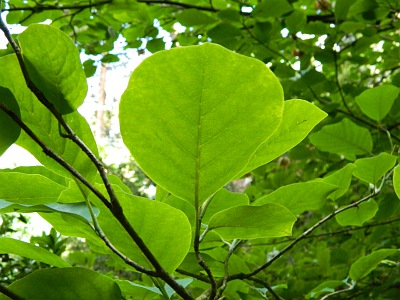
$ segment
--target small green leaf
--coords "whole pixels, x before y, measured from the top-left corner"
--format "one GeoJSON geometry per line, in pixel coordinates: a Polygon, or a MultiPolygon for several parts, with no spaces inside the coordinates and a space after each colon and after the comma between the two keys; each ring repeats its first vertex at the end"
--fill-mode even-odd
{"type": "Polygon", "coordinates": [[[41,247],[35,246],[32,244],[10,238],[4,237],[0,237],[0,253],[6,253],[18,255],[24,257],[48,264],[52,266],[63,268],[61,267],[70,267],[69,263],[60,258],[59,256],[52,253],[41,247]]]}
{"type": "Polygon", "coordinates": [[[385,175],[385,173],[395,166],[397,160],[396,156],[384,152],[375,157],[359,159],[354,162],[355,166],[357,167],[354,172],[354,176],[368,183],[376,185],[381,178],[385,175]]]}
{"type": "Polygon", "coordinates": [[[0,199],[19,204],[27,204],[31,205],[44,204],[57,202],[59,196],[67,187],[60,185],[49,179],[40,175],[9,172],[0,172],[0,199]]]}
{"type": "Polygon", "coordinates": [[[251,158],[247,166],[241,173],[244,174],[254,169],[271,161],[288,151],[302,141],[315,126],[323,119],[327,116],[327,114],[314,105],[304,100],[290,100],[284,102],[283,119],[275,133],[259,147],[251,158]]]}
{"type": "Polygon", "coordinates": [[[379,208],[374,200],[371,199],[362,203],[356,207],[351,208],[340,213],[335,217],[339,225],[344,226],[361,226],[367,221],[373,218],[376,214],[379,208]]]}
{"type": "Polygon", "coordinates": [[[49,102],[53,104],[61,114],[66,114],[75,111],[83,102],[86,96],[87,90],[86,76],[81,64],[79,56],[79,52],[70,38],[64,33],[55,27],[47,25],[37,24],[33,24],[28,27],[18,38],[22,51],[23,56],[30,76],[33,81],[44,94],[49,102]]]}
{"type": "Polygon", "coordinates": [[[202,218],[202,222],[207,224],[211,217],[215,214],[221,211],[232,207],[244,205],[249,205],[250,203],[248,196],[246,194],[238,193],[234,193],[225,189],[221,189],[213,196],[212,200],[208,206],[206,212],[202,218]]]}
{"type": "Polygon", "coordinates": [[[173,194],[198,206],[236,176],[241,171],[260,144],[273,134],[281,120],[283,108],[283,95],[279,81],[261,61],[239,55],[216,45],[207,43],[199,46],[184,47],[160,52],[146,59],[132,74],[128,88],[123,95],[120,106],[120,117],[121,132],[124,142],[146,174],[159,185],[173,194]]]}
{"type": "Polygon", "coordinates": [[[315,288],[306,295],[306,299],[321,298],[319,297],[327,293],[331,293],[335,291],[335,289],[341,286],[346,286],[345,282],[337,280],[330,280],[322,283],[315,288]]]}
{"type": "Polygon", "coordinates": [[[208,227],[209,230],[215,230],[224,240],[243,239],[250,239],[268,237],[275,237],[290,236],[292,232],[292,227],[296,220],[296,218],[288,209],[281,205],[273,203],[269,203],[261,206],[252,206],[248,205],[236,206],[222,211],[212,216],[209,222],[208,227]]]}
{"type": "Polygon", "coordinates": [[[346,166],[339,170],[323,178],[322,181],[328,183],[333,184],[339,187],[339,189],[335,191],[328,196],[329,199],[335,200],[342,196],[349,188],[351,183],[352,175],[356,166],[353,164],[347,164],[346,166]]]}
{"type": "Polygon", "coordinates": [[[86,60],[83,64],[83,66],[86,77],[92,77],[95,73],[97,69],[97,66],[95,65],[95,61],[94,61],[90,59],[88,60],[86,60]]]}
{"type": "Polygon", "coordinates": [[[392,85],[383,85],[366,90],[355,98],[355,100],[358,105],[363,113],[372,119],[379,122],[386,117],[386,116],[390,111],[393,104],[395,100],[399,95],[400,89],[392,85]]]}
{"type": "Polygon", "coordinates": [[[400,166],[396,166],[394,170],[393,177],[393,184],[395,192],[398,198],[400,199],[400,166]]]}
{"type": "Polygon", "coordinates": [[[276,203],[282,205],[291,211],[294,215],[298,215],[308,210],[316,210],[322,207],[329,195],[333,192],[338,189],[339,186],[319,181],[296,183],[281,187],[275,191],[254,201],[253,205],[263,205],[267,203],[276,203]]]}
{"type": "MultiPolygon", "coordinates": [[[[121,292],[117,284],[109,277],[94,271],[82,268],[62,268],[56,269],[47,268],[40,269],[9,285],[8,289],[14,292],[21,297],[29,299],[64,300],[78,299],[85,300],[89,300],[93,299],[100,300],[112,300],[121,299],[121,292]]],[[[0,299],[6,299],[1,296],[0,299]]]]}
{"type": "MultiPolygon", "coordinates": [[[[3,128],[0,132],[0,156],[14,143],[16,142],[20,134],[21,129],[7,113],[3,111],[0,106],[0,128],[3,128]]],[[[14,96],[9,89],[0,86],[0,103],[6,106],[6,108],[12,111],[20,118],[20,110],[17,102],[14,96]]]]}
{"type": "Polygon", "coordinates": [[[356,155],[371,153],[373,144],[372,137],[368,129],[359,126],[347,119],[343,119],[341,122],[334,124],[324,126],[319,132],[310,135],[310,141],[320,150],[344,156],[349,159],[354,160],[356,155]]]}
{"type": "Polygon", "coordinates": [[[349,276],[352,280],[357,281],[368,275],[372,271],[376,268],[381,261],[394,254],[399,251],[396,249],[381,249],[376,251],[375,251],[368,255],[360,258],[357,261],[353,263],[350,269],[349,276]]]}

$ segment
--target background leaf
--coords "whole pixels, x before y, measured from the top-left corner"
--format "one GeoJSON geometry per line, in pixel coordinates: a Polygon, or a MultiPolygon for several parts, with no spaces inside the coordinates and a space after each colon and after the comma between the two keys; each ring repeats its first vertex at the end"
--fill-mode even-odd
{"type": "Polygon", "coordinates": [[[333,184],[339,187],[339,189],[331,193],[328,197],[329,198],[333,200],[335,200],[344,195],[349,188],[351,183],[352,175],[356,167],[354,164],[347,164],[346,166],[335,172],[323,178],[322,181],[328,183],[333,184]]]}
{"type": "Polygon", "coordinates": [[[373,144],[372,137],[368,129],[359,126],[348,119],[344,119],[340,122],[335,124],[324,126],[319,132],[310,135],[310,140],[315,146],[321,150],[340,155],[344,155],[348,159],[354,160],[356,155],[371,153],[373,144]]]}
{"type": "Polygon", "coordinates": [[[280,84],[271,71],[260,61],[238,55],[212,43],[199,46],[178,48],[158,53],[146,59],[132,74],[128,88],[122,97],[120,108],[120,118],[121,132],[124,142],[141,167],[152,180],[173,194],[197,205],[204,201],[236,176],[245,165],[257,147],[275,131],[281,120],[283,105],[283,96],[280,84]]]}
{"type": "Polygon", "coordinates": [[[357,104],[365,115],[366,115],[372,119],[379,122],[384,119],[391,109],[393,104],[395,100],[398,96],[400,89],[392,85],[383,85],[379,86],[366,90],[355,98],[357,104]]]}
{"type": "Polygon", "coordinates": [[[354,171],[354,176],[368,183],[372,183],[372,184],[376,185],[381,178],[385,175],[385,173],[395,166],[397,160],[396,156],[383,152],[378,155],[374,157],[368,158],[359,159],[354,162],[356,168],[354,171]]]}
{"type": "Polygon", "coordinates": [[[396,249],[382,249],[375,251],[368,255],[360,258],[355,262],[351,266],[349,273],[350,278],[355,281],[357,281],[368,275],[372,271],[376,268],[381,261],[391,255],[392,255],[399,251],[396,249]]]}

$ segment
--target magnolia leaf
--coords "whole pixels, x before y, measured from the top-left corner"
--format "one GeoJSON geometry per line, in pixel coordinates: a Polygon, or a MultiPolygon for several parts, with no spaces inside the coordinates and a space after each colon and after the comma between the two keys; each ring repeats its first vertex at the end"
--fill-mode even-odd
{"type": "MultiPolygon", "coordinates": [[[[0,132],[0,156],[14,143],[16,142],[21,132],[21,128],[15,122],[6,112],[2,110],[0,105],[0,128],[3,128],[0,132]]],[[[20,110],[17,102],[14,96],[9,89],[0,86],[0,104],[6,106],[6,108],[12,111],[20,118],[20,110]]]]}
{"type": "Polygon", "coordinates": [[[368,255],[360,258],[355,262],[352,265],[349,272],[349,276],[352,280],[357,281],[368,275],[372,271],[376,268],[381,261],[394,254],[399,251],[396,249],[381,249],[376,251],[375,251],[368,255]]]}
{"type": "Polygon", "coordinates": [[[57,202],[57,200],[62,191],[66,190],[66,187],[56,183],[53,181],[41,175],[10,172],[0,172],[0,182],[2,183],[0,186],[0,198],[13,203],[33,205],[44,204],[57,202]]]}
{"type": "Polygon", "coordinates": [[[221,211],[235,206],[248,205],[250,204],[250,200],[246,194],[238,193],[234,193],[225,189],[221,189],[213,196],[212,200],[207,207],[206,213],[204,215],[202,219],[202,223],[207,223],[213,215],[221,211]]]}
{"type": "MultiPolygon", "coordinates": [[[[91,299],[106,300],[110,300],[121,299],[121,292],[117,284],[109,277],[88,269],[80,268],[60,268],[58,269],[47,268],[40,269],[16,281],[7,287],[11,291],[15,292],[18,296],[29,299],[63,300],[78,299],[87,300],[91,299]]],[[[7,299],[4,297],[0,297],[0,299],[7,299]]]]}
{"type": "Polygon", "coordinates": [[[48,264],[52,266],[63,268],[61,267],[70,267],[70,265],[59,256],[50,252],[47,250],[41,247],[21,241],[10,238],[4,237],[0,237],[0,253],[6,253],[18,255],[24,257],[48,264]]]}
{"type": "Polygon", "coordinates": [[[254,206],[246,205],[236,206],[222,211],[212,216],[209,222],[208,227],[209,230],[215,230],[224,240],[243,239],[250,239],[268,237],[275,237],[290,236],[292,232],[292,227],[296,220],[296,217],[286,208],[279,204],[270,203],[260,206],[254,206]]]}
{"type": "Polygon", "coordinates": [[[377,156],[369,158],[358,159],[354,163],[357,168],[356,168],[354,172],[354,176],[368,183],[376,185],[381,178],[385,175],[385,173],[395,166],[397,160],[396,156],[383,152],[377,156]]]}
{"type": "Polygon", "coordinates": [[[25,63],[30,77],[38,88],[43,92],[47,100],[52,103],[61,114],[66,114],[75,111],[83,102],[86,96],[87,90],[86,76],[81,64],[78,50],[70,38],[63,32],[55,27],[41,24],[34,24],[29,26],[26,30],[19,35],[18,40],[20,44],[25,63]]]}
{"type": "Polygon", "coordinates": [[[245,169],[240,173],[245,174],[254,169],[269,162],[285,153],[298,144],[299,144],[318,123],[327,116],[327,114],[314,105],[304,100],[290,100],[284,102],[283,119],[275,133],[259,147],[250,160],[245,169]]]}
{"type": "Polygon", "coordinates": [[[376,214],[379,208],[374,200],[371,199],[362,203],[356,207],[351,208],[340,213],[335,217],[339,225],[344,226],[361,226],[367,221],[373,218],[376,214]]]}
{"type": "Polygon", "coordinates": [[[330,280],[322,283],[315,288],[306,295],[306,299],[321,298],[319,297],[327,293],[331,293],[335,291],[339,286],[345,286],[346,284],[345,282],[337,280],[330,280]]]}
{"type": "MultiPolygon", "coordinates": [[[[191,241],[192,229],[187,217],[183,212],[171,206],[161,202],[155,201],[140,197],[127,194],[121,191],[117,186],[113,185],[125,215],[132,226],[164,269],[170,272],[174,271],[183,260],[189,250],[191,241]]],[[[152,266],[147,259],[112,213],[104,205],[99,199],[92,197],[91,200],[100,211],[98,221],[105,234],[114,246],[128,257],[145,267],[152,268],[152,266]]],[[[105,188],[97,184],[100,189],[105,188]]]]}
{"type": "Polygon", "coordinates": [[[329,195],[333,192],[338,189],[338,186],[320,181],[314,181],[312,182],[294,183],[280,188],[273,192],[254,201],[253,205],[264,205],[267,203],[276,203],[282,205],[291,211],[293,214],[298,215],[308,210],[316,210],[322,207],[329,195]]]}
{"type": "Polygon", "coordinates": [[[383,85],[366,90],[355,98],[356,103],[364,114],[374,120],[379,122],[384,119],[391,109],[393,104],[395,100],[398,96],[400,89],[392,85],[383,85]]]}
{"type": "Polygon", "coordinates": [[[254,152],[276,129],[281,121],[283,109],[283,95],[280,83],[270,70],[260,61],[237,54],[217,45],[207,43],[199,46],[184,47],[160,52],[148,58],[133,72],[127,89],[123,95],[120,106],[120,123],[123,140],[140,166],[152,180],[171,193],[198,206],[236,176],[243,169],[254,152]]]}
{"type": "Polygon", "coordinates": [[[353,164],[347,164],[346,166],[330,175],[324,177],[321,181],[324,182],[328,183],[333,184],[339,187],[339,189],[335,191],[328,196],[329,199],[335,200],[342,196],[349,188],[351,183],[352,175],[356,166],[353,164]]]}
{"type": "Polygon", "coordinates": [[[310,136],[310,141],[320,150],[344,156],[349,159],[354,160],[356,155],[371,153],[373,144],[372,137],[368,129],[357,125],[348,119],[344,119],[340,122],[335,124],[325,126],[319,131],[311,135],[310,136]]]}
{"type": "MultiPolygon", "coordinates": [[[[59,122],[55,119],[47,108],[43,106],[30,90],[27,86],[15,55],[8,55],[0,58],[0,63],[2,70],[0,73],[0,85],[8,88],[14,95],[20,107],[21,117],[24,122],[34,133],[38,138],[78,171],[90,181],[97,172],[96,168],[84,152],[78,146],[68,139],[61,137],[59,122]]],[[[68,178],[73,178],[72,174],[59,166],[60,165],[44,153],[42,148],[35,143],[26,133],[22,132],[17,140],[17,144],[31,153],[44,166],[54,172],[68,178]]],[[[96,156],[98,155],[97,146],[88,123],[77,111],[76,112],[63,116],[65,120],[78,136],[80,137],[96,156]]],[[[75,90],[79,86],[74,86],[75,90]]],[[[65,76],[70,76],[66,73],[65,76]]]]}

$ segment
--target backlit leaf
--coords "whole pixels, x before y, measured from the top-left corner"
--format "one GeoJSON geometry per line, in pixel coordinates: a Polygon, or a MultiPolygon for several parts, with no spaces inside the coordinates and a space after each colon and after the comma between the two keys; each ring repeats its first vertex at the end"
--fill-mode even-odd
{"type": "Polygon", "coordinates": [[[54,105],[60,113],[65,114],[75,111],[82,103],[86,96],[87,90],[86,76],[81,64],[79,56],[79,52],[70,38],[64,33],[55,27],[47,25],[37,24],[32,24],[24,32],[19,35],[18,39],[22,49],[22,52],[30,77],[46,97],[48,101],[54,105]],[[40,43],[36,42],[40,39],[40,43]]]}
{"type": "Polygon", "coordinates": [[[315,126],[323,119],[327,116],[327,114],[314,105],[304,100],[290,100],[284,102],[284,109],[282,121],[275,133],[259,147],[251,158],[248,164],[242,173],[244,174],[258,167],[271,161],[288,151],[302,141],[315,126]]]}
{"type": "Polygon", "coordinates": [[[188,201],[197,206],[235,177],[246,164],[259,145],[272,135],[280,123],[283,109],[283,94],[278,80],[268,68],[260,61],[239,55],[213,44],[173,49],[161,52],[146,59],[132,74],[128,88],[122,97],[120,108],[120,118],[121,132],[124,142],[141,167],[152,180],[173,194],[188,201]]]}

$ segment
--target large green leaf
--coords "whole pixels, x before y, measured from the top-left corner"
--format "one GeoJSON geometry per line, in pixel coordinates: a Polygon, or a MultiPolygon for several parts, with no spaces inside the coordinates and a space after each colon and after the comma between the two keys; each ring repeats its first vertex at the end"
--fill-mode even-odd
{"type": "MultiPolygon", "coordinates": [[[[16,142],[21,132],[21,128],[0,108],[0,128],[3,128],[0,132],[0,156],[15,142],[16,142]]],[[[0,103],[4,105],[20,117],[20,110],[17,102],[14,96],[9,89],[0,86],[0,103]]]]}
{"type": "Polygon", "coordinates": [[[254,206],[246,205],[236,206],[222,211],[212,216],[209,222],[208,227],[209,230],[215,230],[224,240],[243,239],[250,239],[268,237],[275,237],[290,236],[292,232],[292,227],[296,220],[296,217],[286,208],[279,204],[270,203],[260,206],[254,206]]]}
{"type": "Polygon", "coordinates": [[[282,205],[288,209],[294,214],[297,215],[309,210],[316,210],[322,207],[329,195],[333,192],[338,189],[338,186],[320,181],[310,182],[296,183],[281,187],[275,191],[254,201],[253,205],[264,205],[268,203],[276,203],[282,205]]]}
{"type": "Polygon", "coordinates": [[[277,128],[281,120],[283,108],[283,98],[282,89],[276,77],[262,62],[236,54],[219,46],[207,43],[203,45],[174,49],[158,53],[148,58],[133,72],[127,89],[123,95],[120,106],[120,117],[121,133],[125,143],[143,170],[158,184],[173,194],[197,205],[204,201],[231,180],[243,169],[254,152],[277,128]]]}
{"type": "Polygon", "coordinates": [[[290,100],[284,102],[283,119],[275,133],[259,147],[250,160],[248,164],[242,173],[244,174],[260,166],[269,162],[283,154],[302,141],[315,126],[323,119],[327,116],[327,114],[314,105],[304,100],[290,100]]]}
{"type": "MultiPolygon", "coordinates": [[[[190,247],[192,230],[186,215],[181,211],[164,203],[143,198],[127,194],[123,192],[116,186],[114,186],[125,215],[132,226],[136,231],[162,266],[169,272],[175,271],[186,255],[190,247]]],[[[134,243],[132,239],[117,220],[103,204],[97,199],[92,199],[93,201],[100,210],[98,221],[104,232],[114,246],[127,256],[143,266],[151,268],[151,266],[140,250],[134,243]]]]}
{"type": "MultiPolygon", "coordinates": [[[[0,62],[3,72],[0,72],[0,85],[8,88],[14,95],[19,105],[21,112],[21,117],[26,125],[34,132],[36,136],[44,142],[49,147],[63,158],[89,180],[96,174],[97,170],[84,153],[71,141],[60,136],[58,122],[44,106],[39,102],[26,85],[25,81],[19,66],[18,61],[15,55],[8,55],[0,58],[0,62]]],[[[65,170],[57,163],[45,154],[39,146],[28,136],[22,131],[17,144],[32,153],[39,162],[54,172],[63,176],[71,178],[71,174],[65,170]]],[[[63,117],[73,129],[77,135],[81,138],[96,155],[98,155],[97,147],[93,135],[87,122],[78,112],[74,112],[63,117]]]]}
{"type": "Polygon", "coordinates": [[[324,126],[319,132],[310,135],[310,140],[315,146],[321,150],[340,155],[344,155],[348,159],[354,160],[356,155],[371,153],[373,144],[372,137],[368,129],[359,126],[355,124],[348,119],[344,119],[340,122],[335,124],[324,126]]]}
{"type": "Polygon", "coordinates": [[[336,216],[336,221],[342,226],[361,226],[367,221],[373,218],[376,214],[379,208],[374,200],[370,199],[370,200],[362,203],[356,207],[351,208],[342,212],[336,216]]]}
{"type": "MultiPolygon", "coordinates": [[[[78,299],[83,300],[112,300],[121,299],[121,292],[117,284],[109,277],[94,271],[82,268],[65,268],[53,269],[47,268],[45,269],[40,269],[11,284],[8,289],[14,292],[21,297],[29,299],[64,300],[78,299]]],[[[0,299],[8,299],[4,296],[0,296],[0,299]]]]}
{"type": "Polygon", "coordinates": [[[380,262],[389,256],[394,254],[399,251],[396,249],[382,249],[375,251],[370,254],[366,256],[362,257],[353,263],[350,269],[349,276],[352,280],[357,281],[368,275],[372,271],[377,267],[380,262]]]}
{"type": "Polygon", "coordinates": [[[33,81],[44,94],[49,102],[55,105],[55,106],[60,113],[65,114],[75,111],[82,103],[86,97],[87,89],[86,76],[81,64],[79,56],[79,52],[70,38],[65,33],[52,26],[35,24],[29,26],[18,38],[29,75],[33,81]]]}
{"type": "Polygon", "coordinates": [[[368,89],[356,97],[355,100],[358,105],[364,114],[374,120],[379,122],[384,119],[391,109],[392,106],[400,91],[399,88],[392,85],[384,85],[368,89]]]}
{"type": "Polygon", "coordinates": [[[335,191],[328,196],[329,199],[335,200],[342,196],[349,188],[350,186],[353,172],[356,167],[354,164],[347,164],[346,166],[335,172],[323,178],[322,181],[328,183],[333,184],[339,187],[339,189],[335,191]]]}
{"type": "Polygon", "coordinates": [[[52,266],[63,268],[61,267],[69,267],[70,265],[60,257],[52,253],[41,247],[36,246],[28,243],[10,238],[4,237],[0,237],[0,253],[6,253],[18,255],[24,257],[48,264],[52,266]]]}
{"type": "Polygon", "coordinates": [[[354,172],[354,176],[368,183],[372,183],[372,184],[376,185],[381,178],[385,175],[385,173],[395,166],[397,160],[396,156],[383,152],[377,156],[369,158],[365,158],[356,160],[354,164],[357,167],[354,172]]]}
{"type": "Polygon", "coordinates": [[[41,175],[57,183],[66,187],[68,187],[68,182],[71,180],[57,174],[42,166],[21,166],[11,169],[2,169],[1,172],[10,172],[19,173],[32,174],[41,175]]]}
{"type": "Polygon", "coordinates": [[[272,17],[279,17],[293,10],[293,7],[289,4],[287,0],[277,0],[273,1],[265,1],[259,2],[259,3],[256,7],[253,12],[254,17],[260,20],[264,20],[269,18],[272,17]]]}
{"type": "Polygon", "coordinates": [[[188,10],[184,10],[176,16],[176,19],[181,25],[189,27],[194,26],[211,24],[216,22],[217,20],[211,17],[205,13],[195,9],[186,9],[188,10]]]}
{"type": "Polygon", "coordinates": [[[0,199],[19,204],[27,204],[31,205],[44,204],[57,202],[59,196],[67,187],[60,185],[49,179],[40,175],[10,172],[0,172],[0,182],[2,183],[0,186],[0,199]]]}

